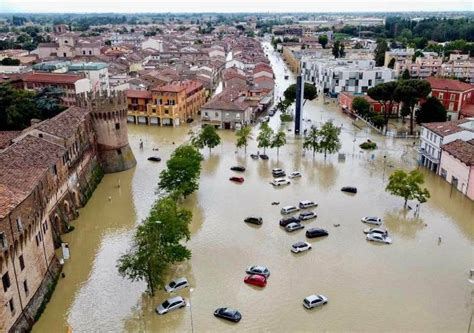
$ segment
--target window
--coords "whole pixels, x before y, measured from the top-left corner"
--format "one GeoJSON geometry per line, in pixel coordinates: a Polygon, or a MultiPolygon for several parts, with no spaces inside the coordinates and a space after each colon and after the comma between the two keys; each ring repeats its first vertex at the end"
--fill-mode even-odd
{"type": "Polygon", "coordinates": [[[63,53],[63,57],[67,57],[66,53],[63,53]]]}
{"type": "Polygon", "coordinates": [[[23,226],[21,220],[21,219],[19,216],[16,220],[16,223],[17,231],[21,233],[22,231],[23,233],[23,226]]]}
{"type": "Polygon", "coordinates": [[[120,123],[116,123],[115,125],[115,129],[118,130],[120,129],[120,123]]]}
{"type": "Polygon", "coordinates": [[[19,258],[19,263],[21,271],[23,271],[25,267],[24,259],[23,255],[20,255],[19,258]]]}
{"type": "Polygon", "coordinates": [[[121,149],[117,149],[117,153],[118,155],[122,155],[122,153],[121,149]]]}
{"type": "Polygon", "coordinates": [[[35,236],[35,238],[37,246],[39,246],[39,237],[37,233],[35,236]]]}
{"type": "Polygon", "coordinates": [[[52,168],[52,171],[54,175],[57,175],[57,168],[55,164],[54,164],[52,168]]]}
{"type": "Polygon", "coordinates": [[[89,55],[92,55],[92,51],[90,49],[89,51],[89,55]]]}
{"type": "Polygon", "coordinates": [[[38,136],[39,138],[43,138],[43,134],[41,133],[39,133],[38,136]]]}
{"type": "Polygon", "coordinates": [[[43,231],[45,234],[48,229],[48,221],[45,221],[43,224],[43,231]]]}
{"type": "Polygon", "coordinates": [[[87,54],[86,53],[84,49],[83,51],[83,55],[87,54]]]}
{"type": "Polygon", "coordinates": [[[438,99],[442,100],[444,96],[444,94],[443,93],[439,93],[438,95],[438,99]]]}
{"type": "Polygon", "coordinates": [[[454,101],[455,99],[455,94],[450,94],[450,101],[454,101]]]}
{"type": "Polygon", "coordinates": [[[23,282],[23,287],[26,295],[30,294],[29,293],[29,291],[28,286],[26,278],[23,282]]]}
{"type": "Polygon", "coordinates": [[[452,181],[451,179],[452,186],[456,188],[457,190],[458,186],[458,179],[456,177],[452,176],[452,181]]]}
{"type": "Polygon", "coordinates": [[[217,112],[215,112],[215,116],[218,117],[219,115],[219,113],[217,112]]]}
{"type": "Polygon", "coordinates": [[[1,232],[0,235],[0,245],[1,249],[6,249],[8,246],[7,240],[5,235],[4,232],[1,232]]]}
{"type": "Polygon", "coordinates": [[[440,174],[442,178],[446,180],[447,175],[447,171],[445,169],[441,168],[441,170],[440,174]]]}
{"type": "Polygon", "coordinates": [[[9,307],[12,314],[13,314],[15,310],[14,305],[13,298],[9,300],[9,307]]]}
{"type": "Polygon", "coordinates": [[[6,272],[2,277],[3,288],[5,292],[7,291],[11,284],[8,272],[6,272]]]}

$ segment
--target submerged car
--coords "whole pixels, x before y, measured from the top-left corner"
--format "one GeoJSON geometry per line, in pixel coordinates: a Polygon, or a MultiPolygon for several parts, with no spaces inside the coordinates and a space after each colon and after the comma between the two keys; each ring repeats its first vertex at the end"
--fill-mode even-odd
{"type": "Polygon", "coordinates": [[[190,285],[185,277],[182,277],[177,279],[172,280],[169,284],[165,286],[165,290],[170,293],[181,289],[186,288],[190,285]]]}
{"type": "Polygon", "coordinates": [[[310,295],[303,300],[303,304],[305,308],[310,309],[324,305],[328,303],[328,298],[323,295],[310,295]]]}
{"type": "Polygon", "coordinates": [[[287,232],[291,232],[302,229],[305,227],[302,224],[298,223],[289,223],[285,228],[285,229],[287,232]]]}
{"type": "Polygon", "coordinates": [[[267,283],[267,279],[265,276],[261,275],[253,274],[254,275],[249,275],[244,278],[244,283],[260,287],[265,287],[267,283]]]}
{"type": "Polygon", "coordinates": [[[385,236],[388,236],[388,231],[386,229],[374,227],[372,228],[368,228],[363,231],[365,234],[374,233],[378,233],[385,236]]]}
{"type": "Polygon", "coordinates": [[[277,178],[275,179],[270,183],[274,186],[278,186],[290,184],[290,181],[288,179],[284,178],[277,178]]]}
{"type": "Polygon", "coordinates": [[[312,219],[317,217],[317,216],[314,212],[308,211],[300,213],[299,218],[302,221],[312,219]]]}
{"type": "Polygon", "coordinates": [[[244,219],[244,222],[257,225],[262,225],[263,221],[263,219],[261,217],[251,216],[244,219]]]}
{"type": "Polygon", "coordinates": [[[369,224],[377,225],[381,225],[383,223],[382,219],[377,217],[371,216],[366,216],[361,219],[362,222],[369,224]]]}
{"type": "Polygon", "coordinates": [[[156,312],[161,315],[162,315],[180,308],[186,307],[186,303],[185,299],[180,296],[176,296],[165,301],[160,305],[156,308],[156,312]]]}
{"type": "Polygon", "coordinates": [[[392,243],[392,239],[388,236],[385,236],[381,234],[377,233],[368,233],[366,237],[367,240],[370,241],[378,242],[386,244],[390,244],[392,243]]]}
{"type": "Polygon", "coordinates": [[[245,167],[241,166],[234,166],[230,168],[233,171],[244,172],[246,170],[245,167]]]}
{"type": "Polygon", "coordinates": [[[259,157],[259,155],[255,154],[250,154],[250,157],[253,159],[258,159],[259,157]]]}
{"type": "Polygon", "coordinates": [[[268,155],[264,154],[260,154],[259,157],[264,160],[268,160],[269,159],[268,155]]]}
{"type": "Polygon", "coordinates": [[[302,241],[296,243],[291,246],[291,252],[296,253],[304,252],[310,250],[311,250],[312,246],[309,243],[302,241]]]}
{"type": "Polygon", "coordinates": [[[281,178],[286,176],[286,175],[285,171],[279,168],[277,168],[272,170],[272,174],[274,178],[281,178]]]}
{"type": "Polygon", "coordinates": [[[149,161],[156,162],[160,162],[161,160],[161,158],[157,156],[151,156],[153,157],[149,157],[148,160],[149,161]]]}
{"type": "Polygon", "coordinates": [[[312,201],[308,200],[304,200],[299,202],[299,207],[300,209],[304,209],[312,207],[317,207],[318,205],[318,204],[312,201]]]}
{"type": "Polygon", "coordinates": [[[289,178],[294,179],[292,178],[297,178],[302,177],[302,174],[298,171],[294,171],[290,173],[289,178]]]}
{"type": "Polygon", "coordinates": [[[270,272],[268,268],[265,266],[260,265],[256,265],[247,268],[246,273],[250,275],[261,275],[266,277],[267,279],[270,275],[270,272]]]}
{"type": "Polygon", "coordinates": [[[282,216],[283,215],[289,214],[294,212],[299,211],[299,210],[300,209],[295,206],[284,206],[286,207],[282,207],[280,212],[281,212],[282,216]]]}
{"type": "Polygon", "coordinates": [[[229,180],[235,182],[242,183],[244,182],[244,178],[242,177],[230,177],[229,180]]]}
{"type": "Polygon", "coordinates": [[[356,194],[357,193],[357,189],[356,187],[348,186],[344,186],[346,187],[342,187],[341,190],[342,191],[344,192],[356,194]]]}
{"type": "Polygon", "coordinates": [[[285,227],[289,224],[292,223],[299,223],[300,221],[300,219],[296,217],[292,216],[294,217],[285,218],[280,220],[279,223],[280,226],[285,227]]]}
{"type": "Polygon", "coordinates": [[[214,316],[220,318],[234,322],[238,322],[241,320],[242,316],[239,311],[236,310],[231,308],[223,307],[224,308],[219,308],[214,311],[214,316]]]}
{"type": "Polygon", "coordinates": [[[306,237],[309,238],[314,238],[328,236],[328,232],[324,229],[318,228],[311,228],[306,231],[306,237]]]}

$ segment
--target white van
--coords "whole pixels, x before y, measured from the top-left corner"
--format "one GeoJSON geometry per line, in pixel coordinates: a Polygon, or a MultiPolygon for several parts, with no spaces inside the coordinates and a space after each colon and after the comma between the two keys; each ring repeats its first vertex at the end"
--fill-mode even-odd
{"type": "Polygon", "coordinates": [[[275,179],[270,183],[274,186],[278,186],[290,184],[290,181],[288,179],[284,178],[277,178],[275,179]]]}
{"type": "Polygon", "coordinates": [[[294,212],[299,211],[299,210],[300,209],[295,206],[286,206],[281,208],[281,213],[282,215],[286,215],[294,212]]]}
{"type": "Polygon", "coordinates": [[[308,200],[304,200],[299,202],[299,207],[300,209],[304,209],[312,207],[314,207],[318,206],[318,204],[312,201],[308,200]]]}

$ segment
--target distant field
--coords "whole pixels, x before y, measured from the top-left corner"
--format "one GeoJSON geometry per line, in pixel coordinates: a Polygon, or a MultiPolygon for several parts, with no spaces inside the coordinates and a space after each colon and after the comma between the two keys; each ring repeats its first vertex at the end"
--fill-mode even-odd
{"type": "Polygon", "coordinates": [[[349,39],[352,37],[348,34],[342,33],[334,33],[334,39],[337,40],[349,39]]]}

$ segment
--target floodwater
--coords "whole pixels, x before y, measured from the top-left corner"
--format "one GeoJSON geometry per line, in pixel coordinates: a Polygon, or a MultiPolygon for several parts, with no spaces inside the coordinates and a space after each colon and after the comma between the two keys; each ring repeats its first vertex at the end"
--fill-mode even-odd
{"type": "MultiPolygon", "coordinates": [[[[151,149],[159,147],[158,155],[166,160],[176,146],[188,140],[190,127],[160,128],[133,125],[129,127],[130,142],[138,162],[135,169],[105,177],[73,225],[77,228],[62,238],[70,244],[71,258],[64,266],[65,278],[61,279],[42,317],[34,327],[34,332],[65,332],[68,326],[75,332],[189,332],[258,331],[287,332],[332,331],[467,332],[472,311],[473,285],[468,282],[468,270],[473,268],[474,204],[433,174],[425,171],[426,185],[432,196],[422,207],[419,219],[411,211],[403,209],[403,200],[384,192],[389,174],[397,167],[409,169],[417,167],[412,142],[380,137],[365,129],[359,129],[331,103],[325,105],[321,99],[305,104],[305,127],[331,119],[342,128],[342,153],[346,153],[344,161],[332,154],[325,159],[321,154],[302,153],[301,140],[288,132],[288,144],[279,151],[267,150],[269,161],[253,160],[247,154],[258,151],[254,140],[245,152],[235,152],[234,132],[220,131],[223,143],[211,152],[205,151],[199,191],[189,197],[183,204],[193,211],[192,238],[187,245],[192,251],[192,259],[173,268],[169,278],[186,276],[192,285],[190,289],[177,293],[190,301],[187,308],[159,317],[153,309],[169,295],[159,291],[154,298],[144,294],[144,283],[132,283],[120,277],[115,267],[117,258],[127,250],[134,228],[146,215],[154,200],[159,173],[166,164],[147,161],[147,157],[158,154],[151,149]],[[303,230],[288,234],[278,226],[281,205],[295,204],[304,199],[318,201],[317,219],[304,222],[305,227],[323,227],[329,231],[329,238],[308,241],[313,245],[312,251],[296,255],[290,252],[290,245],[305,238],[303,230]],[[367,242],[362,231],[367,226],[360,222],[361,216],[376,215],[383,217],[393,239],[393,245],[380,245],[367,242]],[[271,271],[268,285],[261,290],[244,284],[245,268],[255,264],[267,265],[271,271]],[[275,189],[269,184],[273,167],[280,167],[289,172],[299,169],[303,177],[282,188],[275,189]],[[237,308],[244,317],[239,324],[229,324],[213,317],[213,310],[225,306],[237,308]],[[320,309],[304,310],[302,299],[311,294],[323,294],[329,298],[329,304],[320,309]],[[234,184],[228,181],[233,164],[246,166],[244,184],[234,184]],[[357,146],[369,137],[378,143],[379,149],[372,153],[362,152],[357,146]],[[261,215],[264,221],[261,227],[246,225],[242,219],[251,214],[261,215]],[[355,185],[360,191],[354,196],[340,192],[340,186],[355,185]],[[146,143],[144,151],[137,150],[140,138],[146,143]],[[280,202],[280,206],[270,205],[274,201],[280,202]]],[[[290,82],[284,80],[284,63],[272,53],[271,58],[277,78],[277,91],[281,93],[290,82]]],[[[277,115],[269,122],[274,129],[280,126],[277,115]]]]}

